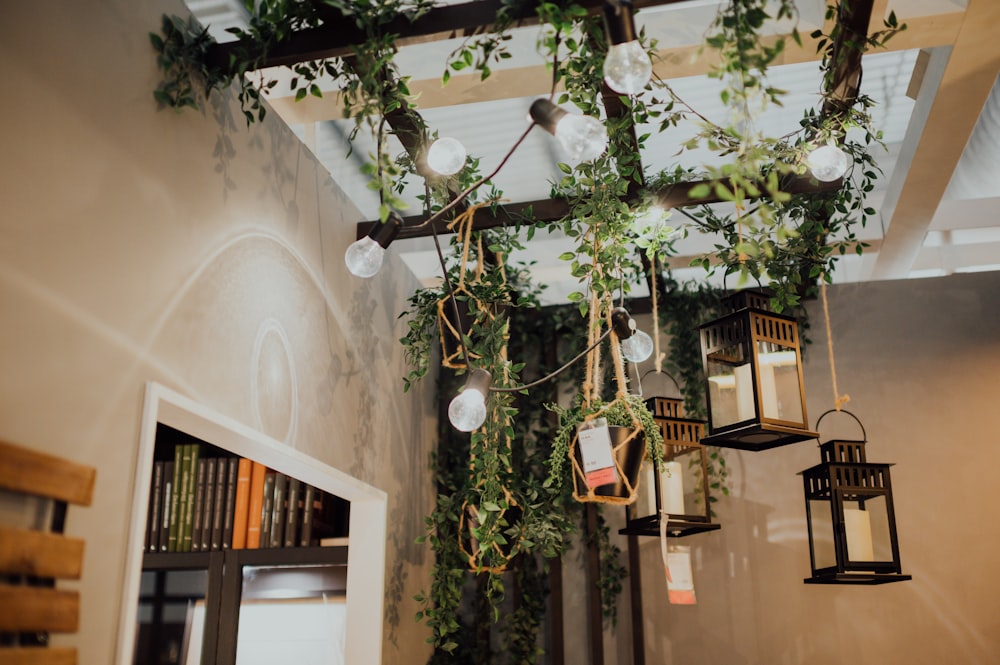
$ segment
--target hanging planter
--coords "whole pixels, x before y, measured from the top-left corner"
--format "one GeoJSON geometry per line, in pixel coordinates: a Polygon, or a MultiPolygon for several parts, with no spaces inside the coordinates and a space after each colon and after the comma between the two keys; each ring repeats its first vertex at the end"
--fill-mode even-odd
{"type": "MultiPolygon", "coordinates": [[[[658,469],[663,455],[662,436],[642,398],[628,393],[618,335],[613,330],[610,334],[612,355],[617,392],[614,400],[604,403],[597,397],[594,378],[598,373],[598,355],[596,347],[588,361],[582,404],[574,410],[553,409],[560,413],[561,424],[553,443],[548,484],[561,486],[567,458],[573,485],[573,497],[576,501],[629,505],[637,499],[643,457],[656,461],[658,469]]],[[[594,301],[590,323],[591,344],[596,339],[597,307],[594,301]]],[[[606,319],[612,328],[612,310],[608,305],[606,319]]]]}
{"type": "MultiPolygon", "coordinates": [[[[463,284],[455,288],[456,294],[462,293],[463,299],[447,295],[440,299],[437,304],[439,337],[441,346],[441,366],[452,369],[465,369],[467,365],[460,339],[470,335],[475,319],[473,312],[482,312],[491,319],[495,319],[488,308],[468,291],[463,284]]],[[[482,357],[470,348],[468,352],[469,359],[477,360],[482,357]]]]}
{"type": "Polygon", "coordinates": [[[458,541],[459,549],[467,560],[470,570],[476,573],[500,574],[506,571],[508,566],[520,551],[520,535],[508,538],[512,529],[519,532],[523,511],[508,489],[502,488],[507,507],[491,506],[471,503],[467,500],[463,503],[459,518],[458,541]],[[485,522],[490,519],[494,521],[486,528],[490,535],[488,543],[484,546],[480,535],[485,522]]]}

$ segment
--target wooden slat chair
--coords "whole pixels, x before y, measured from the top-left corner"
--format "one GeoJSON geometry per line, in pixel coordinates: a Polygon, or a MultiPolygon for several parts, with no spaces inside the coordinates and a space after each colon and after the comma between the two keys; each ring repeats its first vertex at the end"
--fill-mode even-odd
{"type": "Polygon", "coordinates": [[[54,588],[57,579],[78,580],[81,575],[84,540],[62,536],[68,503],[87,507],[92,500],[96,469],[0,441],[0,504],[6,505],[5,516],[16,515],[18,520],[4,519],[0,526],[0,665],[74,665],[77,661],[77,650],[69,647],[55,648],[47,646],[49,633],[74,633],[79,629],[79,592],[54,588]]]}

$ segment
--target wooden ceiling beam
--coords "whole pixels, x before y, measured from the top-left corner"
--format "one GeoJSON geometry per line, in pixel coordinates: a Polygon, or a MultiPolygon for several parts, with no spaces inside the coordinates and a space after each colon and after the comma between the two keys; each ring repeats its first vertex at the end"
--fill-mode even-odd
{"type": "MultiPolygon", "coordinates": [[[[478,231],[496,228],[522,226],[531,224],[542,225],[563,219],[570,212],[567,203],[561,199],[544,199],[531,201],[507,204],[477,209],[473,218],[473,229],[478,231]]],[[[690,190],[701,184],[715,185],[715,180],[678,183],[665,186],[651,193],[665,209],[717,203],[722,201],[713,194],[709,198],[695,199],[690,197],[690,190]]],[[[427,219],[424,215],[404,216],[404,225],[397,240],[428,237],[436,233],[440,235],[453,233],[448,229],[451,219],[439,219],[431,226],[418,227],[427,219]]],[[[840,187],[842,181],[820,182],[808,175],[793,178],[782,190],[792,194],[814,193],[834,191],[840,187]]],[[[356,233],[358,239],[365,237],[379,221],[358,222],[356,233]]]]}
{"type": "MultiPolygon", "coordinates": [[[[396,47],[468,36],[490,31],[501,11],[509,11],[518,27],[538,24],[536,8],[539,3],[529,2],[513,8],[499,0],[483,0],[458,4],[435,7],[413,21],[401,15],[383,27],[383,33],[396,35],[396,47]]],[[[262,61],[260,68],[292,65],[304,62],[351,55],[353,47],[366,42],[366,35],[355,23],[352,17],[341,15],[332,9],[322,26],[297,31],[288,38],[270,50],[262,61]]],[[[236,41],[212,45],[205,60],[209,67],[222,71],[229,71],[231,56],[245,51],[256,57],[260,52],[255,44],[236,41]]],[[[674,4],[685,0],[633,0],[636,9],[674,4]]],[[[579,4],[592,13],[599,12],[604,0],[577,0],[579,4]]]]}

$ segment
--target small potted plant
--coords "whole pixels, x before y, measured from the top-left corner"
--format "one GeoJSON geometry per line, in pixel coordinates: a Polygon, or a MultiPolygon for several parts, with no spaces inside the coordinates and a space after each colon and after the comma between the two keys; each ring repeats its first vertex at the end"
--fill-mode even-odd
{"type": "Polygon", "coordinates": [[[567,410],[551,404],[550,409],[558,413],[561,422],[554,439],[548,463],[549,471],[547,486],[558,492],[568,479],[573,482],[573,496],[576,501],[630,504],[636,499],[641,465],[644,457],[651,460],[658,466],[662,458],[663,444],[662,435],[651,414],[639,396],[620,392],[611,402],[592,400],[588,406],[580,403],[567,410]],[[601,478],[588,480],[586,465],[580,443],[580,433],[606,425],[611,443],[614,474],[608,473],[603,478],[614,477],[610,482],[601,483],[601,478]]]}

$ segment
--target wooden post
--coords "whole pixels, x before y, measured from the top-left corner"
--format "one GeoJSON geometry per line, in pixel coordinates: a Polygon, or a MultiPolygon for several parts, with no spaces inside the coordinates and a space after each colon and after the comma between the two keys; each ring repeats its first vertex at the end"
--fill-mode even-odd
{"type": "Polygon", "coordinates": [[[640,553],[638,537],[630,534],[627,539],[629,567],[631,616],[633,649],[633,665],[645,665],[644,634],[641,587],[641,574],[640,553]]]}

